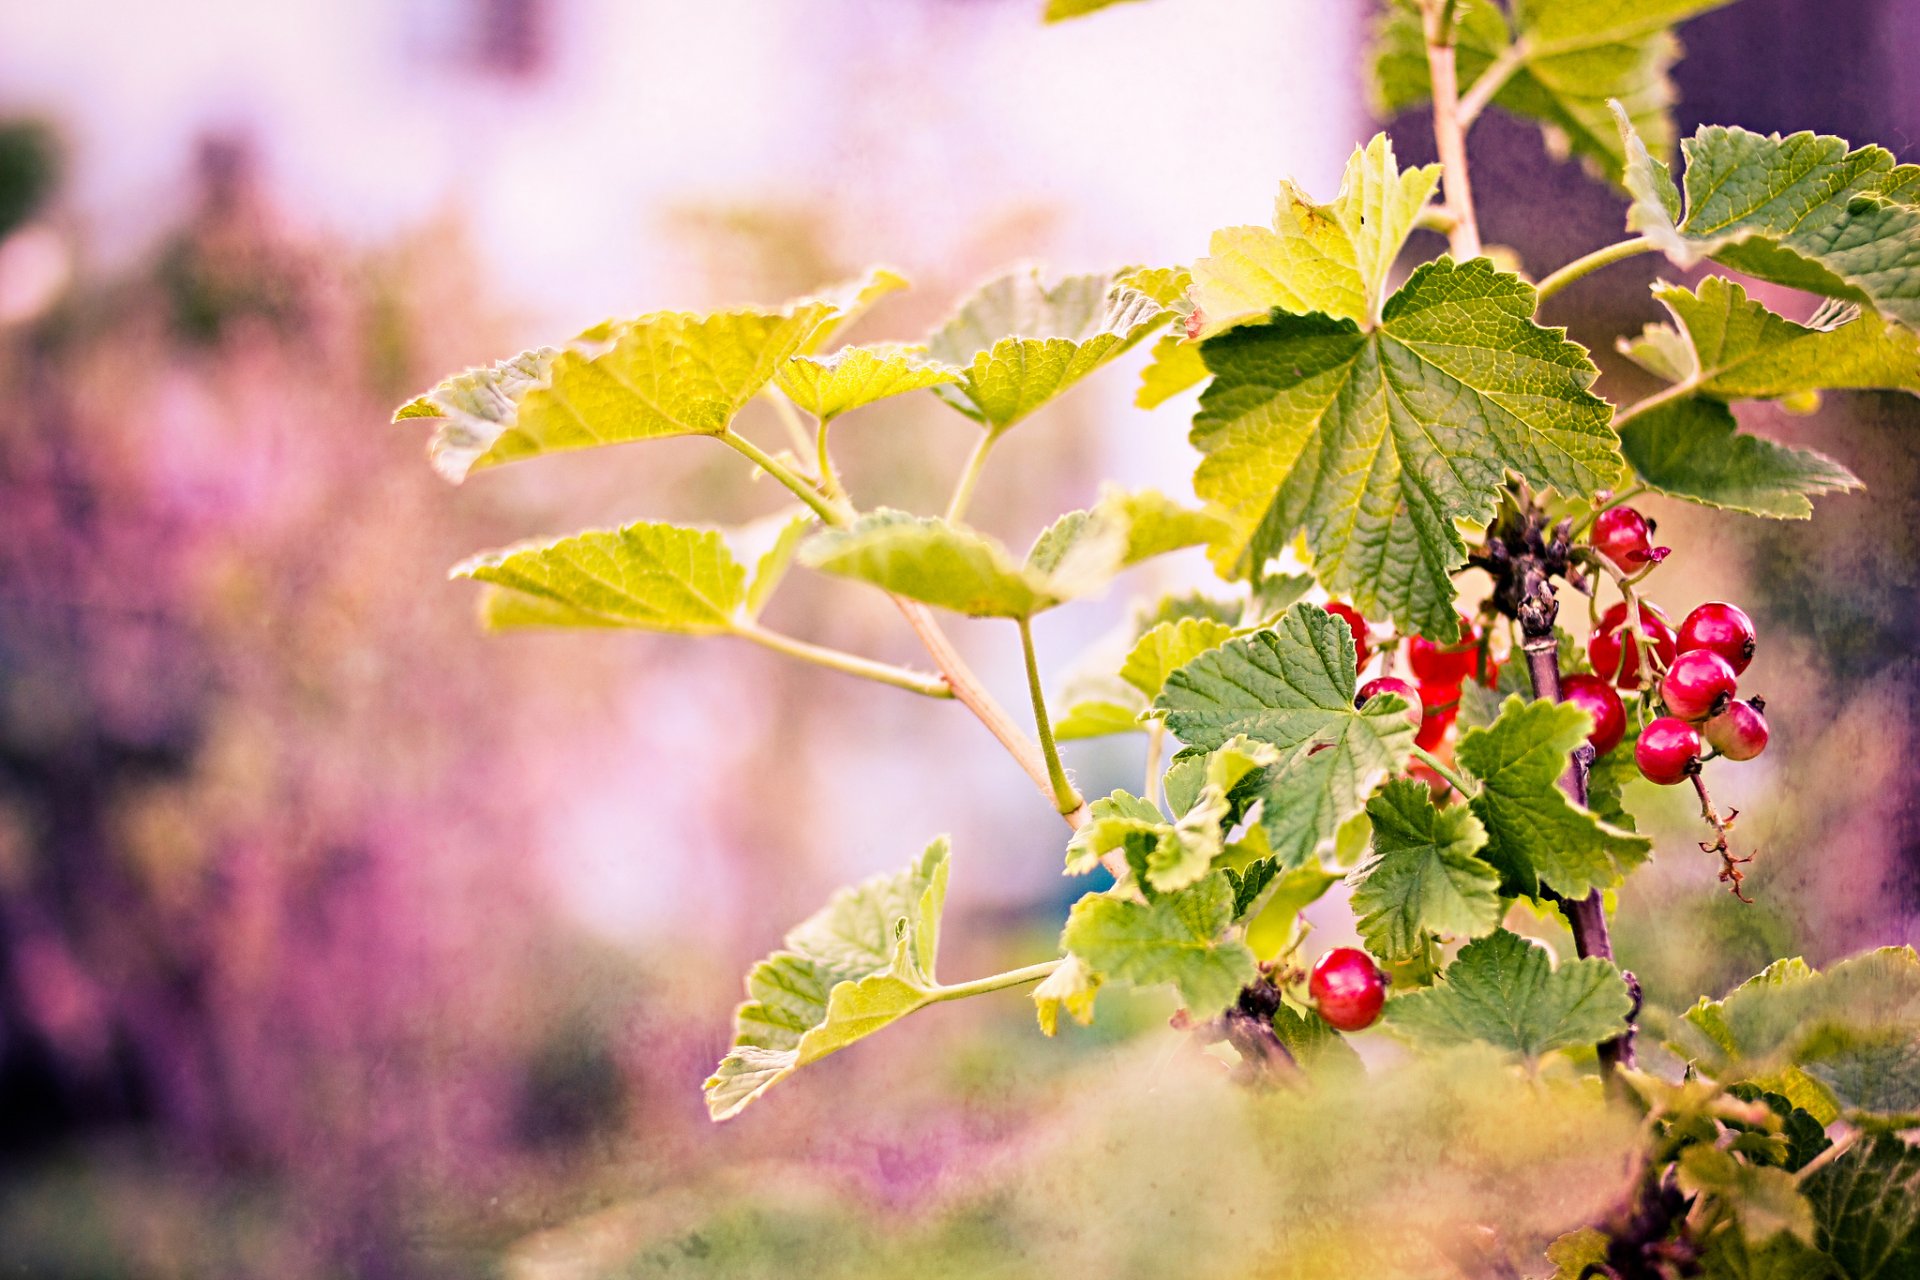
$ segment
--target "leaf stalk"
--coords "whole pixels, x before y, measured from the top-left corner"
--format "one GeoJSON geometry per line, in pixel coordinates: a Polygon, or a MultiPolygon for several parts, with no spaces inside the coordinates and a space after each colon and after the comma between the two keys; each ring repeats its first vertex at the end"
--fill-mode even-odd
{"type": "Polygon", "coordinates": [[[1047,708],[1031,630],[1031,619],[1019,618],[1018,622],[1029,688],[1040,745],[1055,806],[1062,815],[1070,815],[1084,808],[1084,801],[1067,778],[1059,756],[1047,708]]]}
{"type": "Polygon", "coordinates": [[[1546,276],[1535,287],[1537,305],[1579,279],[1608,265],[1657,250],[1657,246],[1649,237],[1639,236],[1603,247],[1570,262],[1546,276]]]}
{"type": "Polygon", "coordinates": [[[749,623],[736,628],[734,634],[768,649],[815,665],[938,699],[952,699],[956,694],[944,678],[873,660],[839,650],[810,643],[749,623]]]}

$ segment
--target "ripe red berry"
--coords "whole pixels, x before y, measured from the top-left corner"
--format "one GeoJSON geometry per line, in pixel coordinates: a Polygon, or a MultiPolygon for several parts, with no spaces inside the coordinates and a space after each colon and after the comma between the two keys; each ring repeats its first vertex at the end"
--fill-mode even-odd
{"type": "Polygon", "coordinates": [[[1655,718],[1643,731],[1635,747],[1635,761],[1643,776],[1658,785],[1676,785],[1699,771],[1702,746],[1699,734],[1693,726],[1669,716],[1655,718]]]}
{"type": "Polygon", "coordinates": [[[1683,720],[1703,721],[1719,714],[1732,702],[1738,680],[1731,665],[1717,653],[1707,650],[1694,650],[1677,655],[1662,681],[1660,691],[1669,713],[1683,720]]]}
{"type": "Polygon", "coordinates": [[[1621,699],[1613,687],[1600,677],[1584,674],[1571,674],[1562,679],[1562,700],[1588,711],[1595,725],[1587,737],[1598,755],[1605,755],[1619,745],[1626,731],[1626,713],[1621,699]]]}
{"type": "Polygon", "coordinates": [[[1327,612],[1344,620],[1352,633],[1356,651],[1356,669],[1364,667],[1371,653],[1368,637],[1368,624],[1359,611],[1350,605],[1339,602],[1330,602],[1325,607],[1327,612]]]}
{"type": "Polygon", "coordinates": [[[1711,602],[1700,605],[1688,614],[1677,632],[1678,652],[1705,650],[1717,653],[1729,663],[1736,675],[1744,672],[1752,660],[1756,646],[1756,631],[1749,616],[1736,606],[1722,602],[1711,602]]]}
{"type": "Polygon", "coordinates": [[[1456,686],[1476,673],[1481,636],[1480,629],[1464,616],[1460,618],[1461,636],[1455,644],[1441,645],[1418,635],[1410,638],[1408,652],[1409,665],[1420,682],[1443,686],[1456,686]]]}
{"type": "Polygon", "coordinates": [[[1769,743],[1769,727],[1762,712],[1764,701],[1757,699],[1732,702],[1723,713],[1707,721],[1703,728],[1703,734],[1707,742],[1725,758],[1737,761],[1753,759],[1764,751],[1769,743]]]}
{"type": "Polygon", "coordinates": [[[1360,687],[1355,698],[1355,707],[1363,707],[1374,697],[1381,694],[1395,694],[1408,704],[1407,717],[1418,729],[1423,719],[1422,702],[1419,692],[1405,680],[1390,676],[1377,678],[1367,682],[1360,687]]]}
{"type": "MultiPolygon", "coordinates": [[[[1629,611],[1624,601],[1615,604],[1603,616],[1600,627],[1590,637],[1588,650],[1590,662],[1596,674],[1611,679],[1620,689],[1637,687],[1640,668],[1640,644],[1624,631],[1629,611]]],[[[1653,605],[1642,602],[1641,633],[1661,666],[1671,665],[1677,653],[1676,638],[1662,611],[1653,605]]]]}
{"type": "Polygon", "coordinates": [[[1603,554],[1618,567],[1629,572],[1664,559],[1671,548],[1651,546],[1655,525],[1634,508],[1621,506],[1602,511],[1595,519],[1590,539],[1594,548],[1603,554]]]}
{"type": "Polygon", "coordinates": [[[1460,689],[1458,685],[1436,685],[1423,683],[1418,691],[1424,717],[1416,737],[1416,745],[1425,751],[1435,750],[1444,740],[1458,716],[1460,689]]]}
{"type": "Polygon", "coordinates": [[[1326,952],[1313,966],[1309,980],[1309,992],[1321,1017],[1335,1028],[1344,1031],[1360,1031],[1373,1024],[1379,1016],[1386,998],[1386,978],[1366,952],[1357,948],[1343,947],[1326,952]]]}

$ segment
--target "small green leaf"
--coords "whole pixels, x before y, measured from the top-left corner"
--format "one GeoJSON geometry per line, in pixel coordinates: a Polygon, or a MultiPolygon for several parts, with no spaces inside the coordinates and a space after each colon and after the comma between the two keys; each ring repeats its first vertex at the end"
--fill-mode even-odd
{"type": "Polygon", "coordinates": [[[731,631],[747,598],[746,574],[719,532],[644,522],[609,531],[589,531],[548,542],[529,542],[475,556],[455,567],[451,575],[495,584],[532,599],[517,601],[509,596],[490,597],[486,617],[489,627],[554,626],[622,626],[686,634],[718,634],[731,631]]]}
{"type": "Polygon", "coordinates": [[[1547,1259],[1556,1265],[1556,1271],[1552,1280],[1584,1280],[1591,1275],[1605,1274],[1598,1269],[1606,1262],[1611,1239],[1605,1233],[1593,1228],[1583,1228],[1557,1238],[1546,1250],[1547,1259]]]}
{"type": "Polygon", "coordinates": [[[1092,508],[1063,515],[1038,537],[1027,558],[1028,568],[1048,578],[1056,595],[1071,596],[1087,595],[1105,586],[1116,573],[1150,558],[1208,542],[1221,533],[1221,522],[1210,515],[1181,506],[1154,490],[1129,491],[1107,486],[1092,508]]]}
{"type": "MultiPolygon", "coordinates": [[[[1891,153],[1873,145],[1850,150],[1842,138],[1809,133],[1761,135],[1737,127],[1703,126],[1685,143],[1684,204],[1665,169],[1635,152],[1629,227],[1647,234],[1676,264],[1689,267],[1708,257],[1757,278],[1874,307],[1883,317],[1911,328],[1920,327],[1920,168],[1898,165],[1891,153]]],[[[1618,127],[1630,150],[1636,142],[1632,123],[1622,119],[1618,127]]]]}
{"type": "Polygon", "coordinates": [[[1455,522],[1483,525],[1492,518],[1510,471],[1538,487],[1585,494],[1613,482],[1621,467],[1607,404],[1588,391],[1597,372],[1581,347],[1533,323],[1534,288],[1479,258],[1461,266],[1443,259],[1423,265],[1386,304],[1380,329],[1368,334],[1351,321],[1274,312],[1266,324],[1244,325],[1205,341],[1202,352],[1215,378],[1203,395],[1191,439],[1204,456],[1194,481],[1199,497],[1220,507],[1231,528],[1214,546],[1215,566],[1244,573],[1263,565],[1303,529],[1319,582],[1372,617],[1391,616],[1402,630],[1447,642],[1458,632],[1451,574],[1465,562],[1466,546],[1455,522]]]}
{"type": "Polygon", "coordinates": [[[1597,1043],[1623,1032],[1632,1003],[1625,984],[1614,964],[1600,959],[1573,960],[1554,968],[1545,947],[1502,929],[1463,948],[1445,972],[1442,984],[1388,1001],[1388,1024],[1419,1039],[1435,1043],[1482,1041],[1531,1060],[1549,1051],[1597,1043]]]}
{"type": "Polygon", "coordinates": [[[898,344],[845,347],[829,356],[802,354],[789,357],[779,369],[778,386],[796,405],[817,418],[830,421],[839,415],[895,395],[961,381],[960,369],[926,360],[921,350],[898,344]]]}
{"type": "Polygon", "coordinates": [[[1060,1014],[1064,1012],[1081,1026],[1092,1025],[1095,1001],[1102,981],[1077,956],[1068,955],[1054,971],[1036,987],[1033,993],[1037,1018],[1043,1034],[1052,1037],[1057,1033],[1060,1014]]]}
{"type": "Polygon", "coordinates": [[[1122,790],[1114,790],[1109,796],[1091,801],[1086,822],[1074,833],[1067,846],[1066,873],[1085,874],[1095,869],[1104,855],[1124,846],[1129,837],[1140,836],[1153,840],[1172,829],[1158,806],[1122,790]]]}
{"type": "Polygon", "coordinates": [[[1147,709],[1143,701],[1129,702],[1093,698],[1068,702],[1066,711],[1054,725],[1055,738],[1060,741],[1080,740],[1118,734],[1144,731],[1145,726],[1140,723],[1140,717],[1147,709]]]}
{"type": "Polygon", "coordinates": [[[1072,907],[1061,944],[1099,977],[1140,987],[1170,983],[1175,985],[1187,1007],[1208,1015],[1232,1004],[1255,973],[1254,957],[1242,942],[1226,936],[1233,920],[1233,886],[1224,871],[1214,871],[1186,889],[1143,903],[1103,894],[1088,894],[1072,907]]]}
{"type": "Polygon", "coordinates": [[[1379,322],[1389,273],[1417,218],[1439,184],[1439,164],[1400,171],[1388,136],[1382,133],[1350,157],[1338,196],[1328,206],[1315,205],[1296,185],[1286,181],[1277,200],[1272,229],[1244,226],[1214,232],[1209,256],[1193,264],[1193,299],[1202,319],[1202,332],[1210,335],[1248,319],[1263,318],[1276,309],[1298,315],[1319,313],[1370,329],[1379,322]]]}
{"type": "Polygon", "coordinates": [[[748,1000],[737,1010],[735,1044],[705,1085],[711,1119],[727,1120],[792,1071],[851,1044],[928,1003],[938,991],[935,967],[948,872],[948,847],[945,838],[934,841],[908,869],[839,891],[822,910],[793,929],[785,938],[785,948],[757,964],[747,978],[748,1000]]]}
{"type": "Polygon", "coordinates": [[[746,613],[749,618],[757,617],[783,578],[803,537],[813,527],[814,519],[810,512],[803,511],[772,517],[757,528],[753,525],[742,531],[743,537],[757,541],[758,530],[771,523],[775,535],[755,559],[755,566],[745,599],[746,613]]]}
{"type": "Polygon", "coordinates": [[[1135,395],[1135,406],[1144,409],[1153,409],[1204,381],[1208,373],[1198,342],[1188,338],[1182,331],[1161,335],[1151,348],[1149,362],[1142,368],[1141,383],[1135,395]]]}
{"type": "Polygon", "coordinates": [[[1581,898],[1593,889],[1612,887],[1646,858],[1652,844],[1647,837],[1609,827],[1588,811],[1576,807],[1556,785],[1571,752],[1583,743],[1592,726],[1588,714],[1574,705],[1526,701],[1515,694],[1502,705],[1500,716],[1490,728],[1467,730],[1455,750],[1458,763],[1482,784],[1468,803],[1485,826],[1488,838],[1483,857],[1500,872],[1502,894],[1536,896],[1541,883],[1568,898],[1581,898]]]}
{"type": "Polygon", "coordinates": [[[430,450],[435,468],[449,480],[460,481],[475,470],[561,451],[665,437],[723,434],[741,409],[766,386],[789,357],[808,350],[848,309],[864,306],[874,286],[897,277],[876,271],[867,282],[820,297],[799,299],[778,310],[742,310],[705,315],[661,311],[625,321],[608,321],[582,332],[563,347],[546,347],[451,377],[396,411],[395,421],[429,417],[440,422],[430,450]]]}
{"type": "Polygon", "coordinates": [[[1722,401],[1741,399],[1778,399],[1809,391],[1857,389],[1903,390],[1920,395],[1920,333],[1884,322],[1876,313],[1850,308],[1823,323],[1804,325],[1788,320],[1749,298],[1743,287],[1718,275],[1701,280],[1697,293],[1670,283],[1655,284],[1653,294],[1673,316],[1674,326],[1649,326],[1638,340],[1620,342],[1621,351],[1672,382],[1689,381],[1703,395],[1722,401]]]}
{"type": "Polygon", "coordinates": [[[817,570],[870,583],[890,593],[973,616],[1024,618],[1060,603],[1045,578],[1013,560],[1000,544],[970,529],[940,520],[882,508],[846,529],[823,529],[800,548],[801,561],[817,570]]]}
{"type": "Polygon", "coordinates": [[[1272,1018],[1275,1034],[1297,1063],[1309,1076],[1323,1079],[1364,1076],[1364,1066],[1358,1054],[1339,1032],[1314,1011],[1300,1012],[1283,1003],[1272,1018]]]}
{"type": "Polygon", "coordinates": [[[1815,1211],[1817,1246],[1834,1259],[1844,1280],[1890,1280],[1920,1274],[1920,1150],[1892,1134],[1867,1135],[1831,1164],[1809,1176],[1803,1188],[1815,1211]]]}
{"type": "Polygon", "coordinates": [[[1310,861],[1282,874],[1268,896],[1266,903],[1247,927],[1247,942],[1258,958],[1264,961],[1274,960],[1291,940],[1299,913],[1317,901],[1342,878],[1339,874],[1327,871],[1316,861],[1310,861]]]}
{"type": "Polygon", "coordinates": [[[1144,634],[1125,658],[1119,676],[1149,699],[1158,698],[1170,673],[1231,638],[1234,628],[1211,619],[1190,617],[1157,625],[1144,634]]]}
{"type": "Polygon", "coordinates": [[[1712,1195],[1732,1211],[1749,1246],[1761,1246],[1783,1232],[1810,1245],[1814,1234],[1813,1209],[1800,1191],[1793,1175],[1782,1169],[1751,1164],[1718,1147],[1699,1142],[1682,1150],[1678,1164],[1678,1185],[1691,1196],[1712,1195]]]}
{"type": "Polygon", "coordinates": [[[1798,959],[1778,961],[1719,1001],[1701,1000],[1671,1027],[1672,1048],[1724,1085],[1746,1080],[1785,1096],[1826,1124],[1840,1114],[1899,1121],[1920,1116],[1920,960],[1912,947],[1889,947],[1854,956],[1818,973],[1798,959]]]}
{"type": "Polygon", "coordinates": [[[1423,953],[1429,938],[1441,936],[1478,937],[1491,932],[1500,922],[1499,873],[1476,854],[1487,838],[1480,821],[1464,806],[1437,809],[1424,783],[1397,780],[1390,783],[1366,805],[1373,829],[1373,856],[1352,874],[1352,902],[1360,932],[1374,955],[1396,962],[1423,953]]]}
{"type": "Polygon", "coordinates": [[[1668,495],[1709,506],[1777,519],[1808,519],[1812,512],[1812,497],[1832,492],[1861,489],[1864,483],[1844,465],[1816,451],[1791,448],[1740,431],[1732,411],[1721,402],[1700,397],[1686,397],[1655,406],[1624,421],[1619,430],[1622,451],[1632,469],[1647,486],[1668,495]]]}
{"type": "Polygon", "coordinates": [[[1002,433],[1171,319],[1173,312],[1145,293],[1121,283],[1121,275],[1072,276],[1051,287],[1043,284],[1036,269],[1011,273],[984,285],[928,342],[929,354],[936,360],[963,370],[958,386],[936,388],[943,399],[996,434],[1002,433]]]}

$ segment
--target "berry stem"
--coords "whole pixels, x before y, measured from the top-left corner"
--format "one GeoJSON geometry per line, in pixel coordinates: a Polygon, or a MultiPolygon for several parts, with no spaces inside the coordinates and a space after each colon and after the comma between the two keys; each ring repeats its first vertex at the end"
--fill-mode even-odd
{"type": "Polygon", "coordinates": [[[1730,892],[1743,903],[1751,904],[1753,900],[1745,894],[1741,886],[1745,876],[1741,866],[1752,861],[1752,855],[1737,857],[1732,853],[1728,838],[1738,814],[1738,810],[1731,810],[1724,818],[1719,815],[1698,772],[1690,778],[1701,804],[1702,818],[1715,830],[1716,838],[1714,842],[1701,842],[1701,851],[1718,854],[1722,861],[1722,867],[1717,879],[1729,885],[1730,892]]]}

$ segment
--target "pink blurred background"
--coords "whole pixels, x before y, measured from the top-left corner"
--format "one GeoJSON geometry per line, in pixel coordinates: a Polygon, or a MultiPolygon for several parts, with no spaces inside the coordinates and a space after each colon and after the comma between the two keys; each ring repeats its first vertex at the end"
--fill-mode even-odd
{"type": "MultiPolygon", "coordinates": [[[[679,1274],[646,1248],[735,1199],[732,1168],[829,1187],[850,1212],[927,1201],[1033,1142],[1040,1104],[1167,1010],[1153,998],[1111,1001],[1096,1032],[1043,1044],[1022,1001],[949,1011],[834,1060],[725,1130],[707,1126],[697,1085],[723,1047],[743,968],[843,881],[900,864],[940,830],[955,836],[952,970],[1041,959],[1076,888],[1057,876],[1062,833],[1021,776],[958,709],[804,670],[734,643],[642,635],[485,638],[446,567],[475,548],[634,518],[744,521],[783,504],[699,440],[528,463],[450,489],[428,472],[420,433],[386,424],[393,406],[443,373],[567,334],[610,314],[776,300],[884,261],[916,282],[858,336],[916,338],[997,267],[1033,258],[1061,271],[1192,260],[1214,227],[1264,219],[1281,176],[1330,197],[1349,148],[1372,132],[1357,65],[1372,6],[1288,0],[1159,0],[1042,28],[1038,0],[426,1],[79,3],[0,8],[0,738],[0,1272],[40,1276],[566,1276],[679,1274]]],[[[1784,953],[1821,958],[1916,935],[1920,856],[1914,773],[1916,409],[1908,397],[1848,396],[1814,420],[1753,416],[1757,429],[1820,445],[1870,481],[1792,528],[1653,503],[1675,555],[1662,599],[1738,598],[1758,616],[1776,750],[1725,785],[1757,847],[1754,909],[1719,893],[1677,800],[1638,796],[1663,856],[1625,895],[1620,948],[1655,1000],[1681,1006],[1784,953]]],[[[1890,53],[1920,35],[1920,4],[1754,0],[1689,27],[1680,119],[1833,131],[1920,160],[1915,72],[1890,53]]],[[[1007,442],[978,518],[1018,541],[1113,478],[1188,492],[1190,399],[1138,413],[1131,367],[1109,371],[1007,442]]],[[[1617,236],[1620,204],[1573,168],[1551,168],[1531,127],[1490,119],[1474,139],[1486,230],[1538,271],[1617,236]]],[[[923,508],[964,456],[973,428],[928,399],[846,427],[851,482],[923,508]]],[[[915,655],[896,614],[841,586],[798,582],[774,605],[785,630],[901,662],[915,655]]],[[[1655,318],[1642,259],[1566,299],[1589,346],[1655,318]]],[[[1119,594],[1038,628],[1053,686],[1128,613],[1119,594]]],[[[1009,703],[1023,695],[1006,628],[961,623],[954,631],[1009,703]]],[[[1133,746],[1090,742],[1072,760],[1094,792],[1138,773],[1133,746]]],[[[1197,555],[1129,585],[1203,582],[1197,555]]],[[[1422,121],[1393,126],[1403,157],[1427,158],[1422,121]]],[[[1616,398],[1644,390],[1608,362],[1616,398]]]]}

